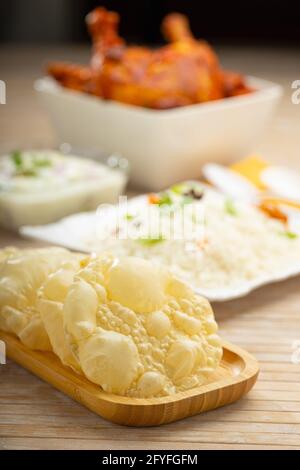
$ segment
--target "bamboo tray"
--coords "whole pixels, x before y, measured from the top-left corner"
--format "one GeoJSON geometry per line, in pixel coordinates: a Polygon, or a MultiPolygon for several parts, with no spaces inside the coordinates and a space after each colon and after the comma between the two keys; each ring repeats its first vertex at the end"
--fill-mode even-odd
{"type": "Polygon", "coordinates": [[[25,346],[14,336],[0,331],[0,339],[5,342],[8,357],[94,412],[106,419],[115,423],[131,426],[153,426],[172,422],[229,404],[234,402],[250,391],[256,381],[259,371],[258,363],[249,353],[234,345],[223,341],[223,357],[220,366],[210,378],[209,382],[203,386],[167,397],[148,399],[138,399],[122,397],[105,393],[97,386],[84,377],[77,374],[70,369],[63,366],[59,359],[52,353],[47,353],[30,350],[25,346]]]}

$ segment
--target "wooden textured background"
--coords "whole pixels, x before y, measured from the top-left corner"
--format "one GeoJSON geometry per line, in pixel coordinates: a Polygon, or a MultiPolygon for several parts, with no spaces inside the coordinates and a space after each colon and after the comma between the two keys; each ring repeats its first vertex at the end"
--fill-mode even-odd
{"type": "MultiPolygon", "coordinates": [[[[10,361],[4,366],[0,366],[0,449],[201,449],[259,449],[300,448],[300,364],[292,364],[293,341],[300,340],[300,277],[291,280],[265,287],[240,300],[214,305],[222,336],[226,339],[243,347],[256,356],[261,365],[261,373],[257,384],[247,398],[225,408],[157,428],[127,428],[106,422],[10,361]]],[[[0,151],[27,146],[45,146],[54,144],[54,137],[47,119],[40,108],[32,91],[32,81],[40,72],[41,63],[46,59],[63,58],[79,60],[86,57],[86,51],[80,48],[58,49],[16,49],[5,47],[0,52],[0,78],[7,82],[7,105],[0,105],[0,151]]],[[[291,101],[291,82],[300,78],[299,51],[288,50],[246,49],[241,50],[228,48],[220,50],[224,65],[279,82],[285,87],[285,95],[276,118],[257,150],[262,151],[264,156],[300,168],[300,131],[299,127],[300,105],[293,105],[291,101]]],[[[37,245],[0,229],[0,247],[7,245],[37,245]]]]}

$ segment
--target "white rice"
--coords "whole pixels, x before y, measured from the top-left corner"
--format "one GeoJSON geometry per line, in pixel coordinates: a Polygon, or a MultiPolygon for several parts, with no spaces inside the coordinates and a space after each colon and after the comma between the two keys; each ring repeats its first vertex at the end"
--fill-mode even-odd
{"type": "Polygon", "coordinates": [[[98,252],[111,251],[116,255],[132,255],[153,260],[168,266],[178,276],[189,283],[193,287],[212,299],[224,296],[248,289],[250,285],[263,283],[276,278],[284,277],[283,273],[295,270],[300,271],[300,237],[289,237],[284,224],[277,220],[271,218],[255,207],[241,202],[234,202],[236,214],[232,214],[225,210],[226,199],[215,190],[205,189],[205,198],[198,203],[204,206],[205,222],[205,243],[203,247],[196,250],[187,250],[187,244],[185,240],[165,240],[147,247],[134,239],[114,240],[108,239],[104,241],[89,240],[89,247],[98,252]]]}

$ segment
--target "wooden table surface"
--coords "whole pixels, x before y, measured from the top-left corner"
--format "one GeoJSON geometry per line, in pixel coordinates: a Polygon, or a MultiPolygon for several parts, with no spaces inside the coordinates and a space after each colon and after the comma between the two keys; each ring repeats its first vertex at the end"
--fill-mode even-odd
{"type": "MultiPolygon", "coordinates": [[[[0,367],[0,449],[280,449],[300,449],[300,364],[292,364],[293,342],[300,339],[300,277],[265,287],[240,300],[213,305],[223,338],[245,348],[256,356],[261,365],[261,373],[257,384],[247,397],[231,406],[157,428],[127,428],[111,424],[98,417],[12,362],[0,367]]],[[[6,47],[0,51],[0,78],[7,82],[7,105],[0,105],[0,150],[29,146],[50,146],[56,143],[49,123],[32,92],[32,80],[40,74],[41,63],[46,59],[56,58],[85,59],[87,55],[84,48],[50,49],[18,49],[6,47]]],[[[300,136],[299,127],[300,107],[291,103],[291,82],[300,78],[299,51],[293,50],[244,49],[222,48],[220,52],[223,63],[249,73],[279,82],[285,87],[285,96],[275,119],[262,142],[258,143],[256,149],[275,161],[280,161],[300,169],[300,136]]],[[[22,240],[17,236],[0,229],[0,248],[7,245],[36,246],[33,242],[22,240]]]]}

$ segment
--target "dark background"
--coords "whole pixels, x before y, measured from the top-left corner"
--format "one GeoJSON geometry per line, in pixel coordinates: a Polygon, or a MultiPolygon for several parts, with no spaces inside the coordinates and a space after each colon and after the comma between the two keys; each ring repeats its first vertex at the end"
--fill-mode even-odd
{"type": "Polygon", "coordinates": [[[162,42],[159,27],[161,20],[166,13],[172,11],[183,12],[189,16],[193,30],[196,36],[229,43],[258,43],[282,45],[300,45],[300,1],[282,0],[212,0],[104,0],[100,1],[86,0],[0,0],[0,42],[32,43],[51,42],[80,42],[88,40],[83,17],[92,9],[100,4],[121,13],[121,33],[128,41],[155,44],[162,42]]]}

